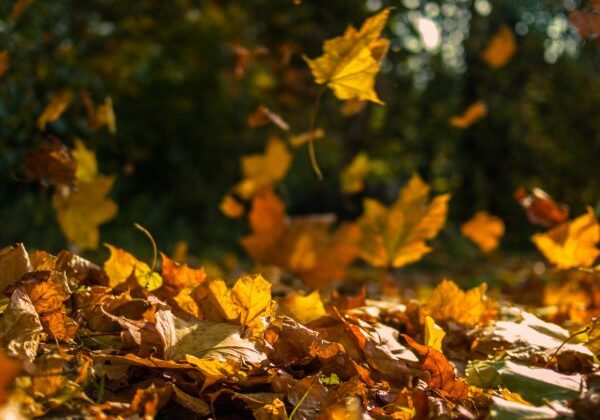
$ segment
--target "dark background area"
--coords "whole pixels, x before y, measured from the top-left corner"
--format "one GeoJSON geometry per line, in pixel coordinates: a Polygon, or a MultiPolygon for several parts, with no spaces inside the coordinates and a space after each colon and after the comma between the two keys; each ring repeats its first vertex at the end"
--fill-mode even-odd
{"type": "Polygon", "coordinates": [[[308,130],[310,111],[318,90],[301,55],[319,56],[323,40],[342,34],[347,24],[357,25],[385,5],[395,7],[385,33],[392,43],[376,87],[386,106],[370,104],[356,116],[344,117],[340,103],[330,92],[323,98],[317,124],[327,132],[324,140],[316,143],[325,181],[318,181],[310,169],[305,148],[294,149],[294,163],[281,188],[291,214],[335,212],[344,220],[359,216],[364,195],[390,202],[414,170],[431,184],[435,193],[452,192],[450,233],[477,210],[485,209],[502,217],[507,224],[506,249],[532,249],[528,237],[533,231],[512,195],[517,187],[540,187],[571,206],[573,216],[583,213],[585,205],[600,204],[600,57],[598,40],[582,40],[568,23],[568,12],[584,6],[582,1],[505,0],[501,1],[419,1],[305,0],[297,7],[291,0],[173,1],[56,0],[51,2],[34,1],[15,23],[7,19],[14,2],[0,2],[0,43],[10,54],[10,68],[0,82],[0,246],[23,241],[30,247],[56,251],[68,246],[57,225],[51,203],[51,193],[24,179],[23,156],[44,138],[53,134],[70,146],[80,136],[97,154],[101,173],[118,176],[111,196],[120,206],[118,217],[101,228],[101,239],[138,253],[147,254],[148,242],[131,228],[135,221],[149,228],[163,250],[170,252],[176,240],[188,241],[191,254],[214,257],[236,248],[239,236],[248,229],[243,221],[226,219],[217,208],[222,197],[240,178],[240,156],[262,151],[269,134],[280,133],[275,127],[249,128],[245,118],[262,103],[288,121],[293,135],[308,130]],[[119,129],[115,135],[88,127],[83,106],[77,98],[65,114],[42,132],[34,124],[53,93],[66,88],[75,91],[88,90],[96,103],[112,97],[119,129]],[[360,150],[383,163],[384,170],[368,179],[365,191],[352,197],[339,192],[339,173],[360,150]],[[510,64],[494,71],[480,60],[480,52],[503,23],[517,32],[517,51],[510,64]],[[464,131],[450,126],[447,120],[478,99],[488,104],[488,115],[464,131]],[[251,49],[263,45],[269,52],[251,61],[243,78],[234,77],[235,44],[251,49]],[[439,40],[418,32],[419,22],[436,23],[439,40]]]}

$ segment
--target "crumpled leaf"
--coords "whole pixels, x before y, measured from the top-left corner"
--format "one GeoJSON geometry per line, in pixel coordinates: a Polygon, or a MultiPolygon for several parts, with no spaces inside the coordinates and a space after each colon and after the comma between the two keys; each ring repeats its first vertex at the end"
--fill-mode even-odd
{"type": "Polygon", "coordinates": [[[13,293],[8,307],[0,319],[0,336],[9,356],[21,358],[31,363],[36,356],[43,328],[39,317],[27,293],[22,288],[17,288],[13,293]]]}
{"type": "Polygon", "coordinates": [[[346,193],[351,194],[357,193],[363,190],[364,186],[364,180],[371,170],[371,163],[367,154],[365,153],[358,153],[353,159],[349,165],[344,168],[340,176],[341,190],[346,193]]]}
{"type": "Polygon", "coordinates": [[[305,296],[298,293],[292,293],[279,301],[281,312],[303,324],[308,323],[327,314],[320,294],[317,290],[305,296]]]}
{"type": "Polygon", "coordinates": [[[9,284],[18,280],[26,273],[32,270],[32,268],[28,254],[23,244],[19,243],[18,244],[0,249],[0,292],[4,291],[9,284]]]}
{"type": "Polygon", "coordinates": [[[147,264],[136,259],[133,255],[122,249],[113,246],[109,244],[104,244],[111,252],[109,259],[104,262],[104,269],[108,276],[109,280],[109,286],[114,287],[126,282],[132,275],[140,286],[146,288],[150,291],[156,290],[161,286],[163,281],[160,275],[152,270],[147,264]]]}
{"type": "Polygon", "coordinates": [[[463,129],[469,127],[479,120],[487,115],[487,108],[486,104],[482,101],[477,101],[468,106],[466,110],[460,115],[452,116],[449,121],[452,126],[463,129]]]}
{"type": "Polygon", "coordinates": [[[420,259],[432,250],[426,244],[426,240],[434,238],[445,224],[447,212],[447,203],[450,197],[446,194],[435,197],[430,203],[428,199],[430,188],[416,173],[410,180],[407,186],[400,192],[397,200],[391,207],[387,208],[380,203],[372,199],[365,200],[363,217],[358,221],[362,231],[362,237],[359,243],[362,258],[374,267],[401,267],[420,259]]]}
{"type": "Polygon", "coordinates": [[[42,112],[42,114],[38,117],[37,124],[38,129],[42,130],[45,129],[46,125],[58,119],[66,110],[71,102],[72,96],[69,91],[62,91],[52,96],[51,100],[46,106],[42,112]]]}
{"type": "Polygon", "coordinates": [[[563,203],[558,203],[544,191],[538,188],[534,188],[529,194],[524,188],[519,188],[515,193],[515,197],[526,212],[528,220],[533,224],[548,228],[551,228],[568,220],[569,214],[569,207],[563,203]]]}
{"type": "Polygon", "coordinates": [[[284,178],[292,162],[292,155],[288,150],[286,145],[280,138],[272,137],[268,141],[264,154],[259,154],[244,156],[241,162],[244,179],[235,186],[235,190],[242,198],[249,199],[257,193],[270,188],[279,181],[284,178]]]}
{"type": "Polygon", "coordinates": [[[305,59],[310,68],[316,83],[328,86],[334,93],[337,98],[343,100],[355,99],[366,100],[381,104],[383,103],[379,98],[374,90],[375,78],[379,72],[381,62],[386,55],[389,44],[389,40],[379,37],[387,22],[391,9],[387,8],[365,21],[359,31],[349,25],[343,36],[336,37],[324,42],[323,47],[323,55],[315,59],[305,59]]]}
{"type": "Polygon", "coordinates": [[[111,220],[116,216],[118,208],[117,204],[106,197],[113,186],[115,178],[111,177],[98,176],[94,181],[78,183],[77,191],[71,192],[58,190],[53,194],[52,205],[56,211],[59,224],[66,237],[81,249],[97,249],[99,242],[99,226],[111,220]]]}
{"type": "Polygon", "coordinates": [[[34,180],[40,182],[42,186],[55,185],[60,185],[70,187],[74,185],[76,178],[77,163],[71,152],[58,138],[53,137],[44,141],[25,156],[25,164],[27,176],[30,180],[34,180]]]}
{"type": "Polygon", "coordinates": [[[422,368],[431,375],[427,382],[429,386],[435,389],[444,396],[451,399],[460,401],[466,399],[468,395],[468,385],[461,379],[457,379],[453,368],[443,354],[439,351],[430,347],[419,344],[408,335],[402,334],[403,337],[414,351],[416,352],[421,360],[422,368]]]}
{"type": "Polygon", "coordinates": [[[539,233],[532,236],[532,240],[545,257],[553,264],[560,268],[564,269],[576,267],[587,267],[591,266],[600,254],[600,249],[596,246],[600,240],[600,226],[595,217],[594,211],[591,207],[587,207],[587,213],[569,222],[566,222],[554,228],[543,234],[539,233]]]}
{"type": "Polygon", "coordinates": [[[161,252],[162,266],[161,274],[162,278],[162,286],[156,291],[157,295],[161,296],[163,295],[171,297],[175,296],[182,290],[188,288],[195,288],[205,281],[206,275],[203,268],[193,269],[186,264],[177,262],[161,252]]]}
{"type": "Polygon", "coordinates": [[[429,298],[426,304],[427,313],[437,321],[452,321],[473,326],[480,323],[485,323],[494,317],[496,311],[494,303],[486,295],[487,286],[484,282],[478,287],[471,289],[466,292],[462,291],[453,281],[445,279],[438,285],[429,298]]]}
{"type": "Polygon", "coordinates": [[[429,316],[425,316],[424,339],[424,344],[442,353],[442,342],[446,334],[442,328],[436,324],[433,318],[429,316]]]}
{"type": "Polygon", "coordinates": [[[512,30],[506,25],[502,25],[496,33],[491,39],[485,48],[481,55],[482,60],[491,68],[496,69],[503,67],[509,62],[515,53],[517,46],[515,36],[512,30]]]}
{"type": "Polygon", "coordinates": [[[14,378],[17,376],[21,369],[21,364],[16,360],[12,358],[7,357],[0,348],[0,372],[3,372],[0,376],[0,407],[2,407],[7,401],[8,388],[12,385],[14,378]]]}
{"type": "Polygon", "coordinates": [[[483,252],[488,253],[494,250],[498,247],[500,239],[504,234],[505,230],[504,222],[500,218],[483,211],[478,211],[472,218],[461,226],[461,234],[475,243],[483,252]]]}

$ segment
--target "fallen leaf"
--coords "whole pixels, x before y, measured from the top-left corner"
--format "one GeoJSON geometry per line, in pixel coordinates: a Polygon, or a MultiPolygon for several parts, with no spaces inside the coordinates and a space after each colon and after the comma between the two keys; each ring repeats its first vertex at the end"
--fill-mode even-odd
{"type": "Polygon", "coordinates": [[[80,182],[76,191],[72,192],[55,191],[52,200],[52,204],[57,214],[58,223],[66,237],[81,249],[97,249],[99,244],[99,226],[111,220],[116,216],[118,209],[116,203],[106,197],[114,184],[114,177],[106,177],[100,176],[89,182],[80,182]]]}
{"type": "Polygon", "coordinates": [[[360,153],[355,156],[350,164],[344,168],[340,176],[341,190],[346,193],[352,194],[360,192],[364,189],[364,180],[371,170],[369,158],[365,153],[360,153]]]}
{"type": "Polygon", "coordinates": [[[494,250],[498,247],[500,239],[504,234],[505,230],[504,222],[498,217],[492,215],[484,211],[478,211],[472,218],[461,226],[461,234],[475,243],[483,252],[488,253],[494,250]]]}
{"type": "Polygon", "coordinates": [[[50,102],[46,106],[42,112],[42,114],[38,117],[37,124],[38,129],[42,130],[45,129],[46,125],[58,119],[65,112],[69,105],[71,101],[71,95],[68,91],[63,91],[52,96],[50,102]]]}
{"type": "Polygon", "coordinates": [[[424,339],[424,344],[442,353],[442,342],[446,334],[440,326],[436,324],[433,318],[429,316],[425,316],[424,339]]]}
{"type": "Polygon", "coordinates": [[[169,258],[165,254],[161,253],[162,265],[162,269],[161,273],[162,279],[162,286],[155,292],[160,296],[164,295],[170,297],[176,296],[182,289],[189,288],[195,288],[205,281],[206,275],[203,268],[193,269],[186,264],[177,262],[169,258]]]}
{"type": "Polygon", "coordinates": [[[350,26],[346,30],[343,36],[336,37],[324,42],[323,47],[323,55],[315,59],[304,58],[309,66],[317,84],[326,85],[332,90],[337,98],[343,100],[355,99],[372,101],[379,104],[383,104],[374,90],[375,78],[380,70],[380,65],[387,52],[389,40],[379,37],[387,22],[391,9],[387,8],[365,21],[359,31],[350,26]]]}
{"type": "Polygon", "coordinates": [[[45,397],[51,397],[62,389],[66,384],[68,380],[63,375],[63,367],[65,360],[62,355],[53,353],[51,353],[38,357],[35,362],[36,375],[32,378],[32,391],[36,394],[40,394],[45,397]]]}
{"type": "Polygon", "coordinates": [[[104,269],[108,276],[109,280],[109,286],[114,287],[126,282],[132,275],[141,287],[146,288],[150,291],[156,290],[161,286],[163,281],[160,275],[152,270],[146,263],[138,260],[132,255],[122,249],[113,246],[109,244],[104,244],[110,251],[110,258],[104,262],[104,269]]]}
{"type": "Polygon", "coordinates": [[[456,116],[452,116],[449,121],[451,125],[455,127],[464,129],[469,127],[479,120],[487,115],[487,108],[486,104],[482,101],[478,101],[468,106],[466,110],[460,115],[456,116]]]}
{"type": "Polygon", "coordinates": [[[7,396],[10,388],[15,378],[19,373],[21,369],[21,363],[14,359],[6,356],[2,350],[0,350],[0,371],[3,373],[0,376],[0,407],[2,407],[8,400],[7,396]]]}
{"type": "Polygon", "coordinates": [[[249,199],[257,193],[271,188],[274,184],[282,179],[286,174],[291,164],[292,156],[283,141],[277,138],[270,138],[264,154],[258,154],[246,156],[242,158],[242,171],[244,178],[235,188],[236,191],[242,198],[249,199]]]}
{"type": "Polygon", "coordinates": [[[325,315],[326,313],[319,291],[313,291],[313,292],[305,296],[298,293],[294,293],[287,296],[279,301],[280,306],[282,313],[291,317],[301,323],[304,324],[308,323],[325,315]]]}
{"type": "Polygon", "coordinates": [[[32,268],[28,254],[22,243],[0,249],[0,292],[4,291],[8,285],[20,279],[23,275],[32,270],[32,268]]]}
{"type": "Polygon", "coordinates": [[[18,287],[11,296],[9,305],[0,319],[1,340],[9,356],[20,358],[32,363],[37,354],[38,349],[43,328],[39,317],[31,300],[25,291],[18,287]]]}
{"type": "Polygon", "coordinates": [[[130,404],[130,415],[140,414],[143,415],[145,419],[150,419],[155,417],[161,407],[163,407],[170,399],[173,392],[173,387],[168,385],[162,386],[155,386],[153,382],[150,386],[144,389],[142,388],[137,389],[135,394],[130,404]]]}
{"type": "Polygon", "coordinates": [[[427,382],[429,386],[435,389],[444,396],[453,400],[461,401],[467,398],[468,394],[468,385],[461,379],[457,379],[453,368],[445,357],[441,352],[430,347],[419,344],[408,335],[402,334],[403,337],[414,351],[416,352],[421,360],[422,368],[431,375],[427,382]]]}
{"type": "Polygon", "coordinates": [[[591,266],[600,254],[600,249],[596,246],[600,240],[600,226],[596,220],[594,211],[591,207],[587,207],[587,213],[569,222],[567,222],[555,227],[543,234],[539,233],[532,236],[532,240],[545,257],[553,264],[562,269],[577,267],[587,267],[591,266]]]}
{"type": "Polygon", "coordinates": [[[529,221],[533,224],[547,228],[551,228],[568,220],[569,214],[569,207],[563,203],[558,203],[544,191],[538,188],[534,188],[529,195],[523,188],[519,188],[515,193],[515,197],[526,213],[529,221]]]}
{"type": "Polygon", "coordinates": [[[587,339],[586,346],[597,356],[600,352],[600,318],[594,318],[589,325],[589,330],[587,334],[587,339]]]}
{"type": "Polygon", "coordinates": [[[500,68],[506,65],[511,59],[515,53],[517,46],[515,36],[512,30],[506,25],[502,25],[496,33],[491,39],[483,51],[481,57],[488,66],[494,69],[500,68]]]}
{"type": "Polygon", "coordinates": [[[427,313],[437,321],[453,321],[471,326],[486,322],[493,318],[496,312],[494,303],[486,296],[487,285],[483,283],[478,287],[471,289],[466,292],[462,291],[455,283],[450,280],[445,279],[435,289],[427,301],[426,306],[427,313]]]}
{"type": "Polygon", "coordinates": [[[359,243],[362,258],[374,267],[401,267],[419,260],[432,250],[426,244],[426,240],[434,238],[445,224],[447,212],[447,203],[450,197],[448,194],[437,196],[430,203],[428,199],[430,188],[418,175],[413,175],[408,184],[399,194],[397,201],[389,209],[372,198],[364,201],[364,212],[359,222],[362,233],[362,237],[359,243]]]}
{"type": "Polygon", "coordinates": [[[239,308],[240,317],[239,322],[254,335],[261,334],[265,328],[269,317],[273,314],[274,308],[273,302],[271,299],[271,284],[260,275],[251,276],[247,275],[238,279],[231,290],[231,295],[233,303],[239,308]]]}

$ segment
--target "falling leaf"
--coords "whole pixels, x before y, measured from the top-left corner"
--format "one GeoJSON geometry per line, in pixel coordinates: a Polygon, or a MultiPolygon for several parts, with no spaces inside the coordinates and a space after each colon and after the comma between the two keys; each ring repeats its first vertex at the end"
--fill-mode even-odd
{"type": "Polygon", "coordinates": [[[237,280],[231,291],[232,302],[239,308],[240,318],[240,323],[254,334],[259,334],[264,331],[266,319],[273,313],[273,303],[271,299],[271,284],[260,275],[253,276],[244,276],[237,280]]]}
{"type": "Polygon", "coordinates": [[[590,10],[578,10],[572,11],[569,15],[569,23],[575,27],[579,33],[580,36],[585,38],[587,37],[598,36],[600,33],[600,5],[590,2],[591,8],[590,10]]]}
{"type": "Polygon", "coordinates": [[[96,110],[96,126],[101,127],[106,126],[110,134],[115,135],[117,130],[116,123],[116,117],[114,112],[112,99],[110,97],[106,97],[103,105],[98,106],[96,110]]]}
{"type": "Polygon", "coordinates": [[[560,268],[564,269],[576,267],[587,267],[591,266],[600,254],[600,249],[596,246],[600,240],[600,226],[596,220],[593,208],[587,207],[587,213],[569,222],[567,222],[555,227],[543,234],[539,233],[532,236],[532,240],[547,259],[553,264],[560,268]]]}
{"type": "Polygon", "coordinates": [[[429,203],[429,195],[430,187],[417,175],[413,175],[408,184],[399,194],[397,201],[389,208],[372,199],[365,200],[363,216],[359,221],[362,232],[362,237],[360,241],[361,257],[374,267],[401,267],[420,259],[432,250],[426,244],[426,240],[434,238],[445,224],[447,212],[447,203],[450,197],[448,194],[437,196],[429,203]]]}
{"type": "Polygon", "coordinates": [[[115,178],[99,176],[91,182],[80,182],[76,191],[72,192],[56,191],[52,199],[52,205],[56,211],[59,224],[66,237],[81,249],[97,249],[99,244],[99,226],[111,220],[116,216],[118,209],[116,203],[106,197],[113,186],[115,178]]]}
{"type": "Polygon", "coordinates": [[[292,156],[283,141],[277,138],[270,138],[264,154],[259,154],[242,157],[242,171],[244,176],[244,180],[238,184],[235,188],[242,198],[248,199],[259,192],[270,188],[285,176],[291,164],[292,156]]]}
{"type": "Polygon", "coordinates": [[[29,7],[33,1],[34,0],[17,0],[14,4],[9,16],[9,20],[13,22],[16,22],[20,17],[29,7]]]}
{"type": "Polygon", "coordinates": [[[454,321],[472,326],[480,323],[484,323],[493,317],[495,313],[495,307],[493,303],[486,295],[487,286],[484,282],[478,287],[471,289],[466,292],[462,291],[455,283],[450,280],[443,280],[435,289],[427,301],[426,305],[427,311],[431,317],[438,321],[454,321]]]}
{"type": "Polygon", "coordinates": [[[269,51],[264,47],[261,46],[250,49],[237,44],[232,46],[232,51],[235,56],[235,66],[233,72],[235,78],[239,80],[243,79],[247,72],[248,68],[250,64],[255,58],[259,56],[266,55],[269,51]]]}
{"type": "Polygon", "coordinates": [[[32,270],[32,268],[28,254],[23,245],[19,243],[14,246],[11,246],[0,249],[0,293],[4,291],[9,284],[18,280],[26,273],[32,270]]]}
{"type": "Polygon", "coordinates": [[[503,67],[509,62],[515,53],[517,48],[515,36],[512,30],[506,25],[502,25],[489,42],[482,53],[481,56],[484,62],[491,68],[496,69],[503,67]]]}
{"type": "Polygon", "coordinates": [[[451,125],[455,127],[464,129],[469,127],[479,120],[487,115],[487,105],[481,101],[477,101],[469,106],[463,113],[462,115],[456,116],[451,117],[449,121],[451,125]]]}
{"type": "Polygon", "coordinates": [[[1,77],[8,71],[9,65],[9,56],[7,51],[0,51],[0,77],[1,77]]]}
{"type": "Polygon", "coordinates": [[[253,128],[257,128],[271,123],[275,125],[284,131],[288,131],[290,127],[288,123],[281,117],[277,114],[272,111],[264,105],[260,105],[258,108],[247,117],[247,123],[249,127],[253,128]]]}
{"type": "Polygon", "coordinates": [[[279,301],[282,312],[303,324],[308,323],[325,315],[326,313],[319,291],[315,291],[305,296],[295,293],[289,295],[279,301]]]}
{"type": "Polygon", "coordinates": [[[245,210],[242,204],[233,197],[235,196],[228,194],[223,197],[219,206],[220,211],[226,216],[230,218],[239,218],[244,215],[245,210]]]}
{"type": "Polygon", "coordinates": [[[466,399],[468,395],[468,385],[461,379],[457,379],[453,368],[443,354],[439,351],[433,348],[419,344],[408,335],[403,334],[403,336],[410,346],[418,355],[421,360],[422,368],[431,375],[427,382],[429,386],[437,390],[445,396],[451,399],[460,401],[466,399]]]}
{"type": "Polygon", "coordinates": [[[64,91],[54,95],[44,109],[41,115],[38,117],[37,124],[38,129],[43,130],[47,124],[53,122],[59,118],[65,112],[69,105],[71,101],[71,95],[68,91],[64,91]]]}
{"type": "Polygon", "coordinates": [[[343,100],[355,99],[366,100],[381,104],[383,103],[379,98],[374,90],[375,78],[380,70],[380,65],[387,52],[389,40],[379,37],[387,22],[391,9],[387,8],[365,21],[359,31],[349,25],[343,36],[336,37],[324,42],[323,47],[324,54],[316,59],[305,58],[310,68],[316,83],[327,86],[332,89],[337,98],[343,100]]]}
{"type": "Polygon", "coordinates": [[[306,132],[291,136],[289,140],[290,145],[297,148],[302,146],[310,141],[316,141],[324,138],[325,134],[325,130],[321,128],[317,128],[309,132],[306,132]]]}
{"type": "Polygon", "coordinates": [[[367,101],[364,101],[356,99],[347,100],[342,103],[341,113],[345,117],[349,117],[357,114],[363,110],[366,107],[367,101]]]}
{"type": "Polygon", "coordinates": [[[75,139],[75,147],[72,152],[73,157],[77,163],[77,167],[75,176],[78,181],[85,182],[90,182],[94,180],[98,173],[98,167],[96,157],[94,152],[86,148],[85,144],[79,139],[75,139]]]}
{"type": "Polygon", "coordinates": [[[1,349],[0,352],[0,371],[3,373],[0,376],[0,407],[2,407],[7,401],[8,388],[12,385],[14,378],[17,376],[21,369],[21,364],[16,360],[12,358],[7,357],[1,349]]]}
{"type": "Polygon", "coordinates": [[[568,220],[569,214],[569,207],[563,203],[558,203],[544,191],[538,188],[534,188],[529,195],[524,188],[519,188],[515,193],[515,197],[526,212],[528,220],[533,224],[548,228],[551,228],[568,220]]]}
{"type": "Polygon", "coordinates": [[[429,316],[425,316],[424,340],[424,344],[429,347],[441,352],[442,350],[442,342],[446,334],[442,328],[436,324],[433,318],[429,316]]]}
{"type": "Polygon", "coordinates": [[[345,168],[343,170],[340,176],[341,186],[341,190],[346,193],[352,194],[360,192],[364,189],[364,180],[371,170],[371,166],[368,155],[364,153],[360,153],[355,156],[350,164],[345,168]]]}
{"type": "Polygon", "coordinates": [[[484,211],[478,211],[472,218],[461,226],[461,234],[477,244],[483,252],[488,253],[494,250],[498,247],[500,239],[504,234],[505,229],[504,222],[498,217],[492,215],[484,211]]]}
{"type": "Polygon", "coordinates": [[[136,259],[133,255],[119,248],[117,248],[109,244],[104,244],[110,251],[110,258],[104,262],[104,268],[109,278],[109,286],[114,287],[123,283],[133,276],[141,287],[146,287],[150,291],[158,289],[162,284],[162,279],[159,274],[155,272],[145,263],[136,259]]]}
{"type": "Polygon", "coordinates": [[[43,142],[25,157],[25,164],[27,173],[27,177],[31,180],[39,181],[42,185],[59,185],[72,186],[76,178],[77,163],[70,151],[61,141],[54,137],[43,142]]]}

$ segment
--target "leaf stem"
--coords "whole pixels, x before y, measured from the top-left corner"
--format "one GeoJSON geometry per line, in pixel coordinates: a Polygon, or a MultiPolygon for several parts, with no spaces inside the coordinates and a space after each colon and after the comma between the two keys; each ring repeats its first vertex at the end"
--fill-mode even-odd
{"type": "Polygon", "coordinates": [[[545,366],[547,368],[548,368],[550,364],[555,358],[562,348],[572,339],[578,335],[582,334],[586,332],[590,329],[590,326],[587,327],[572,334],[565,340],[564,340],[558,348],[554,351],[552,355],[547,362],[545,366]]]}
{"type": "Polygon", "coordinates": [[[323,176],[317,161],[316,151],[314,141],[315,143],[315,133],[316,121],[322,96],[325,91],[326,86],[323,86],[319,91],[314,103],[313,108],[311,114],[309,127],[308,150],[311,166],[316,175],[319,180],[323,180],[323,176]]]}
{"type": "Polygon", "coordinates": [[[139,224],[138,223],[134,223],[134,227],[145,235],[151,243],[153,254],[151,266],[151,271],[154,271],[157,263],[157,256],[158,252],[156,243],[153,237],[148,230],[139,224]]]}

